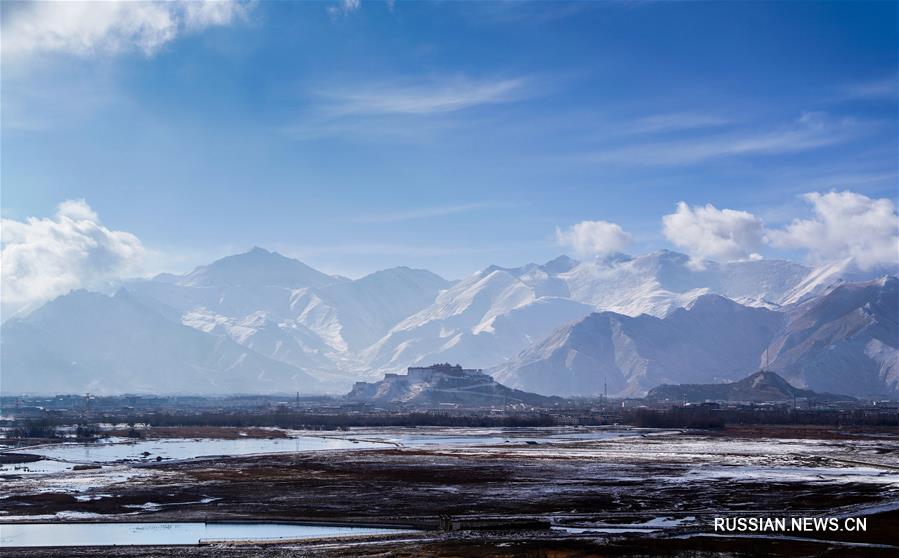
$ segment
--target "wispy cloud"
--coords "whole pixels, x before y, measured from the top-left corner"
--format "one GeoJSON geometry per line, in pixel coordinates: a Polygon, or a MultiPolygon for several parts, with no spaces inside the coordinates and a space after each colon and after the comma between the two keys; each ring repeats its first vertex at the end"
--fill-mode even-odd
{"type": "Polygon", "coordinates": [[[378,213],[372,213],[356,217],[352,221],[364,223],[388,223],[422,219],[445,216],[487,209],[500,207],[500,204],[484,202],[434,207],[418,208],[401,211],[378,213]]]}
{"type": "Polygon", "coordinates": [[[345,16],[357,11],[361,6],[361,0],[339,0],[336,4],[328,5],[327,10],[328,14],[333,18],[345,16]]]}
{"type": "Polygon", "coordinates": [[[532,79],[522,77],[502,79],[477,79],[461,76],[418,82],[384,82],[321,90],[316,95],[324,101],[323,108],[326,114],[335,117],[354,115],[377,115],[384,114],[407,115],[423,115],[458,111],[478,106],[513,102],[535,95],[536,85],[532,79]]]}
{"type": "Polygon", "coordinates": [[[899,95],[899,76],[894,75],[881,79],[855,83],[844,87],[842,91],[842,96],[846,99],[875,100],[877,99],[896,100],[899,95]]]}
{"type": "Polygon", "coordinates": [[[859,136],[864,128],[859,121],[851,118],[833,118],[824,113],[808,112],[792,123],[774,130],[737,133],[706,135],[698,139],[658,142],[635,143],[621,148],[614,148],[590,154],[587,158],[593,162],[645,166],[662,165],[690,165],[717,158],[752,155],[773,155],[805,151],[846,142],[859,136]]]}
{"type": "Polygon", "coordinates": [[[280,132],[293,139],[301,141],[324,138],[375,140],[387,139],[423,141],[438,133],[456,129],[476,121],[477,114],[465,114],[468,110],[486,106],[493,106],[526,100],[547,93],[546,81],[532,76],[477,78],[461,75],[415,79],[387,80],[319,88],[310,91],[303,108],[295,120],[279,128],[280,132]]]}
{"type": "Polygon", "coordinates": [[[730,123],[731,121],[716,115],[687,112],[679,112],[649,116],[638,119],[630,130],[635,133],[658,133],[706,128],[722,126],[730,123]]]}

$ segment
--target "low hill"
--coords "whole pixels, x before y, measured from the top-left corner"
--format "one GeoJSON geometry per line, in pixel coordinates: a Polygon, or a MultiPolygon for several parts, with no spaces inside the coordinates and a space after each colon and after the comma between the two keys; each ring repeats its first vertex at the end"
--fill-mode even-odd
{"type": "Polygon", "coordinates": [[[853,400],[853,397],[811,391],[794,387],[776,373],[762,370],[736,382],[720,384],[696,384],[662,385],[650,390],[645,399],[651,400],[695,403],[709,401],[746,402],[776,402],[791,401],[795,399],[822,401],[840,401],[853,400]]]}

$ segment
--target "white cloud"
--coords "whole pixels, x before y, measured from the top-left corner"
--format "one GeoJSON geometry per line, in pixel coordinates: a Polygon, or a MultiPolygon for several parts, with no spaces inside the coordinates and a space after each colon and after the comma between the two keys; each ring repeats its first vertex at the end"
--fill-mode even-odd
{"type": "Polygon", "coordinates": [[[530,80],[523,78],[477,80],[464,77],[454,77],[415,83],[384,83],[318,92],[328,103],[327,112],[332,116],[394,114],[421,115],[453,112],[480,105],[506,103],[522,99],[533,94],[530,80]]]}
{"type": "Polygon", "coordinates": [[[145,252],[140,240],[131,233],[111,230],[100,223],[97,215],[84,200],[67,200],[59,205],[56,215],[51,218],[28,218],[24,222],[2,218],[2,252],[0,256],[0,280],[2,284],[2,302],[4,309],[17,309],[38,303],[78,288],[95,288],[128,274],[133,274],[140,268],[145,252]]]}
{"type": "Polygon", "coordinates": [[[729,209],[719,209],[710,204],[692,207],[684,202],[678,202],[675,213],[663,216],[664,233],[667,239],[698,260],[709,258],[719,260],[728,261],[759,257],[756,251],[764,242],[765,234],[762,222],[759,218],[748,212],[729,209]]]}
{"type": "Polygon", "coordinates": [[[252,4],[235,0],[174,0],[170,1],[115,1],[93,2],[68,1],[62,2],[42,1],[23,4],[9,10],[2,25],[2,49],[4,56],[22,56],[37,52],[62,52],[84,57],[99,54],[115,54],[135,50],[150,56],[181,34],[200,31],[208,27],[228,25],[246,15],[252,4]]]}
{"type": "Polygon", "coordinates": [[[604,221],[583,221],[564,230],[558,227],[555,232],[556,240],[559,245],[571,248],[577,255],[584,256],[601,255],[620,251],[633,242],[632,236],[626,232],[617,224],[604,221]]]}
{"type": "Polygon", "coordinates": [[[868,268],[880,265],[899,265],[899,218],[894,201],[887,198],[873,199],[858,193],[847,191],[826,193],[813,192],[802,195],[803,199],[812,206],[814,216],[810,219],[796,219],[783,229],[770,231],[769,236],[774,246],[807,249],[814,261],[829,261],[852,257],[861,268],[868,268]]]}
{"type": "Polygon", "coordinates": [[[698,139],[634,144],[619,148],[614,148],[590,155],[589,159],[595,162],[645,166],[666,165],[690,165],[718,158],[752,155],[773,155],[805,151],[845,142],[854,138],[864,130],[858,121],[848,118],[835,119],[823,113],[810,112],[802,114],[794,123],[766,132],[752,132],[740,134],[724,134],[706,135],[698,139]]]}

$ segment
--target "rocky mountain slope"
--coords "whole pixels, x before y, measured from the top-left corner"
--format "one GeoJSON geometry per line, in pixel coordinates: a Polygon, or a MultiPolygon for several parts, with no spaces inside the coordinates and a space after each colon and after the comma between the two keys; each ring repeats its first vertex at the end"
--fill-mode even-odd
{"type": "Polygon", "coordinates": [[[810,387],[817,390],[860,395],[879,394],[899,394],[899,278],[885,277],[874,281],[842,284],[823,296],[811,299],[789,311],[787,324],[770,345],[771,368],[796,385],[810,387]]]}
{"type": "Polygon", "coordinates": [[[633,317],[611,312],[595,313],[580,321],[557,330],[546,339],[521,353],[517,358],[493,371],[495,379],[512,387],[552,395],[599,395],[606,385],[610,395],[638,396],[655,386],[666,383],[709,383],[736,379],[759,367],[759,356],[784,323],[784,317],[781,313],[762,308],[746,307],[719,295],[702,295],[686,308],[676,310],[664,318],[645,315],[633,317]]]}

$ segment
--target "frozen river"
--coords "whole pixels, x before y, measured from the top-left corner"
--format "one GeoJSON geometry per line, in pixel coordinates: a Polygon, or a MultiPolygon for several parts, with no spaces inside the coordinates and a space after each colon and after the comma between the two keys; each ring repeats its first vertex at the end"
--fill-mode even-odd
{"type": "Polygon", "coordinates": [[[223,540],[309,539],[313,538],[386,534],[408,532],[400,529],[341,526],[310,525],[279,523],[149,523],[66,523],[0,524],[0,547],[74,546],[151,545],[193,545],[202,541],[223,540]]]}
{"type": "Polygon", "coordinates": [[[367,441],[359,441],[335,437],[298,436],[290,438],[259,439],[255,438],[226,439],[188,438],[155,439],[134,441],[122,438],[112,438],[99,442],[86,444],[74,443],[64,443],[20,450],[24,452],[40,455],[49,459],[73,462],[109,463],[120,461],[151,461],[159,457],[166,459],[186,459],[205,456],[225,455],[230,456],[270,453],[298,452],[383,447],[390,447],[390,444],[367,441]]]}
{"type": "MultiPolygon", "coordinates": [[[[499,429],[495,428],[467,429],[418,428],[414,429],[359,429],[348,432],[317,435],[295,432],[288,438],[242,438],[234,439],[178,438],[134,440],[126,438],[110,438],[94,443],[62,443],[22,449],[16,451],[44,456],[48,460],[76,463],[152,462],[158,459],[177,460],[208,456],[227,456],[354,449],[372,449],[396,447],[475,446],[538,444],[553,444],[646,435],[649,431],[627,428],[548,428],[544,429],[524,428],[499,429]]],[[[51,461],[35,468],[51,472],[51,461]]]]}

